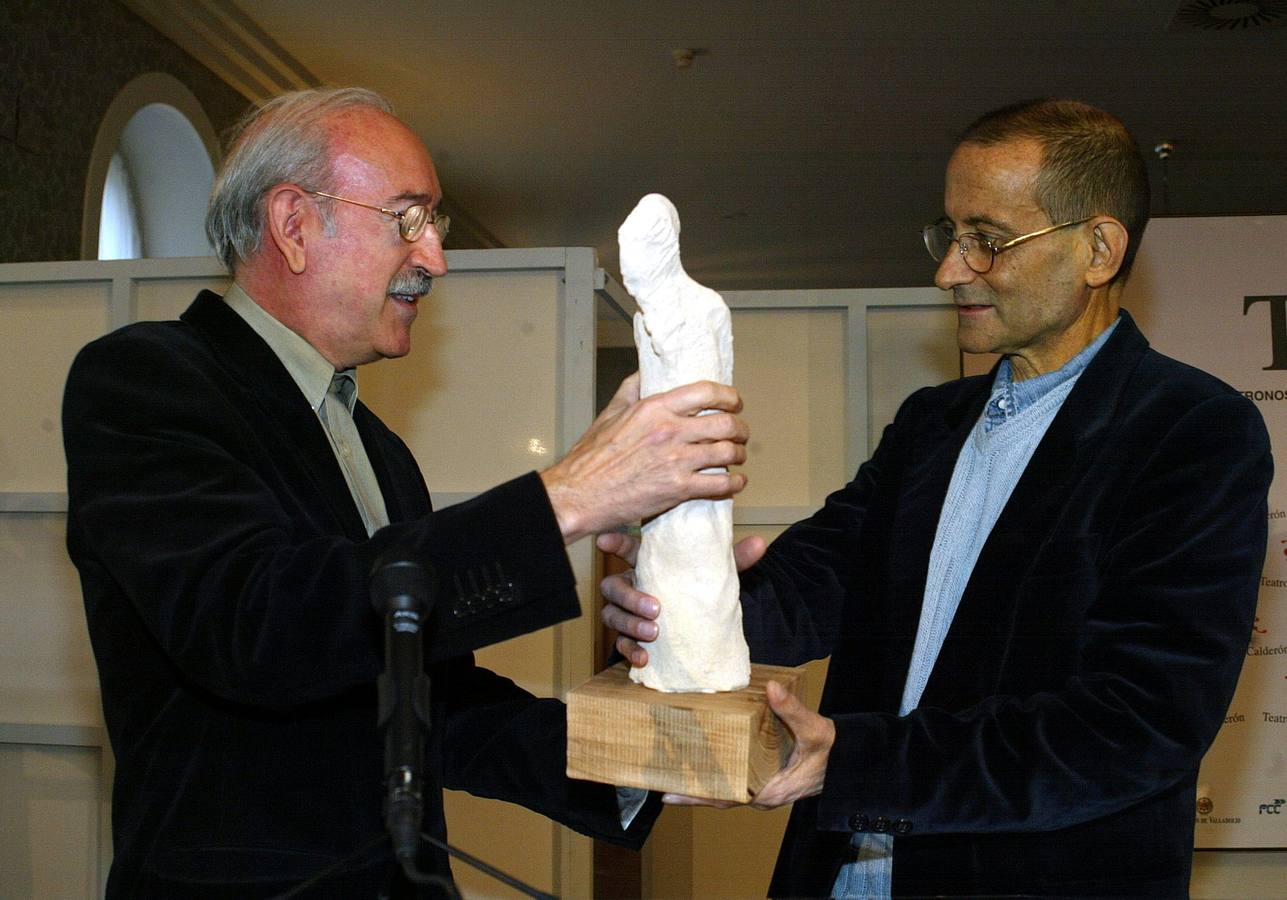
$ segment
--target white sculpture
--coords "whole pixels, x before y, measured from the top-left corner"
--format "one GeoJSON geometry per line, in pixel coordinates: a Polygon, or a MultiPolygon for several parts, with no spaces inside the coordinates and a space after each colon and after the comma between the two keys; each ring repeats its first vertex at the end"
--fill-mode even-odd
{"type": "MultiPolygon", "coordinates": [[[[671,692],[738,690],[748,685],[750,676],[749,651],[743,634],[738,578],[732,553],[732,499],[686,501],[645,524],[635,572],[636,586],[660,599],[659,638],[648,646],[649,664],[631,670],[631,679],[653,689],[671,692]]],[[[666,197],[652,193],[641,200],[619,229],[620,263],[625,285],[641,308],[634,320],[634,334],[639,353],[642,396],[647,396],[701,379],[731,384],[733,363],[732,338],[729,310],[718,293],[695,282],[681,267],[678,238],[681,226],[674,206],[666,197]]]]}

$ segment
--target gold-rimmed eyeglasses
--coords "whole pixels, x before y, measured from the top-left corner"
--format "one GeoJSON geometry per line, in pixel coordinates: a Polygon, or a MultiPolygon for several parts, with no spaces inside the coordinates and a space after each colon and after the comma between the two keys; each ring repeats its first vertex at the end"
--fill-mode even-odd
{"type": "Polygon", "coordinates": [[[321,191],[309,190],[308,193],[380,212],[397,220],[401,238],[410,243],[415,242],[424,231],[427,225],[431,225],[437,234],[440,242],[446,239],[450,225],[450,217],[438,212],[430,213],[428,207],[422,204],[415,204],[400,211],[357,201],[321,191]]]}
{"type": "Polygon", "coordinates": [[[952,221],[945,217],[930,225],[925,226],[922,231],[924,242],[929,253],[935,261],[941,261],[948,253],[953,242],[957,243],[960,255],[970,269],[979,274],[986,274],[992,267],[996,255],[1030,240],[1059,230],[1089,221],[1093,216],[1054,225],[1014,238],[999,244],[975,232],[955,235],[952,221]]]}

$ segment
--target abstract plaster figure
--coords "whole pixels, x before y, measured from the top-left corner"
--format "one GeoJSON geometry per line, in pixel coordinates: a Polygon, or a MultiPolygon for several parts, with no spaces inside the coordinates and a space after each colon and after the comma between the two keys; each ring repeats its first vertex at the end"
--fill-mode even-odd
{"type": "MultiPolygon", "coordinates": [[[[660,599],[659,638],[649,646],[649,664],[631,670],[631,680],[664,692],[731,691],[748,686],[750,675],[749,651],[743,634],[738,578],[732,553],[732,500],[688,500],[645,524],[634,577],[638,588],[660,599]]],[[[670,201],[657,193],[645,196],[619,228],[620,262],[624,283],[642,310],[634,317],[634,335],[638,353],[643,397],[701,379],[731,384],[733,363],[730,312],[719,294],[693,280],[682,268],[679,247],[680,218],[670,201]]]]}

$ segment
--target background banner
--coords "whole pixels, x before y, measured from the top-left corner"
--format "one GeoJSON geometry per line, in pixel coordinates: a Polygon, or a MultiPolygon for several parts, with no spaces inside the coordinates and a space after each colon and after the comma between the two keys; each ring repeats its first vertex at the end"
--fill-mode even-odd
{"type": "Polygon", "coordinates": [[[1275,454],[1276,475],[1269,497],[1269,539],[1256,619],[1239,686],[1219,736],[1203,763],[1199,780],[1195,843],[1198,848],[1287,848],[1287,216],[1265,217],[1162,218],[1150,222],[1123,301],[1157,350],[1216,375],[1256,402],[1268,426],[1275,454]]]}

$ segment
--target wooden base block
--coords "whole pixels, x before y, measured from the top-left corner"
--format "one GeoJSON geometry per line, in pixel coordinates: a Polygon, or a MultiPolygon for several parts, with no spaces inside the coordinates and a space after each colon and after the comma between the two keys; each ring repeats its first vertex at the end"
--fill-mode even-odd
{"type": "Polygon", "coordinates": [[[591,678],[569,694],[567,701],[568,738],[567,773],[569,777],[712,799],[747,802],[787,760],[794,744],[789,732],[773,714],[766,699],[766,683],[772,679],[803,698],[805,669],[753,664],[749,686],[739,691],[718,693],[664,693],[631,682],[625,661],[591,678]]]}

